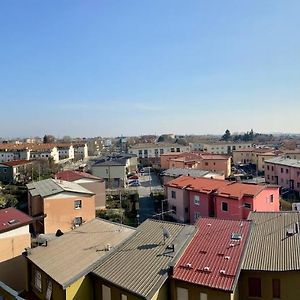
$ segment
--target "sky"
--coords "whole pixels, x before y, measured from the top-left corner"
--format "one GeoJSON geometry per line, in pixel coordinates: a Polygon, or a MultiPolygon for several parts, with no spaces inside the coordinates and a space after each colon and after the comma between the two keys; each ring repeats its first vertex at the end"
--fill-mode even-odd
{"type": "Polygon", "coordinates": [[[279,132],[300,133],[300,32],[300,0],[191,0],[187,1],[169,0],[53,0],[49,1],[31,0],[1,0],[0,5],[0,137],[41,136],[47,133],[62,137],[66,135],[88,137],[171,133],[184,134],[222,134],[227,128],[233,132],[243,132],[253,128],[255,132],[279,132]]]}

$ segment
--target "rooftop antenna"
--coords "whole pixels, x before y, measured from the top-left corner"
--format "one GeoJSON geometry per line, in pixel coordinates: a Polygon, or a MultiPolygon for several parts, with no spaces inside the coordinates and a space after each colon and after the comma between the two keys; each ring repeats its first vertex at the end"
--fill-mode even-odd
{"type": "Polygon", "coordinates": [[[163,228],[163,243],[164,245],[166,240],[168,237],[169,239],[171,235],[170,234],[170,233],[167,228],[163,227],[162,230],[163,228]]]}

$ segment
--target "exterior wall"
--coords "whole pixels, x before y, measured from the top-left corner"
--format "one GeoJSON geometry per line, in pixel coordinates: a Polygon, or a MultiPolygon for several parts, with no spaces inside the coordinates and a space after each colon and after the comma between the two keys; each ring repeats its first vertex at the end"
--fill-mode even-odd
{"type": "Polygon", "coordinates": [[[299,289],[300,275],[300,271],[290,271],[274,272],[258,271],[260,272],[242,270],[239,280],[240,300],[247,300],[258,299],[271,300],[275,299],[272,293],[272,279],[280,279],[280,299],[285,300],[299,300],[299,295],[298,291],[299,289]],[[261,298],[257,298],[249,297],[248,286],[248,278],[261,278],[261,298]]]}
{"type": "Polygon", "coordinates": [[[233,151],[232,154],[233,162],[234,164],[247,163],[251,163],[256,164],[256,161],[254,156],[253,155],[253,150],[249,150],[245,149],[244,151],[233,151]]]}
{"type": "Polygon", "coordinates": [[[177,221],[182,222],[188,222],[189,220],[189,202],[188,193],[186,190],[173,188],[171,187],[166,187],[167,191],[168,209],[171,210],[174,205],[176,208],[176,213],[171,214],[177,221]],[[172,198],[172,191],[176,193],[176,198],[172,198]]]}
{"type": "Polygon", "coordinates": [[[228,142],[230,143],[217,143],[207,144],[209,143],[203,144],[203,151],[214,154],[230,154],[232,151],[240,149],[244,149],[252,147],[252,143],[232,143],[228,142]]]}
{"type": "Polygon", "coordinates": [[[26,149],[22,150],[12,150],[6,149],[8,150],[0,150],[0,162],[4,162],[16,160],[29,160],[30,158],[30,150],[26,149]]]}
{"type": "Polygon", "coordinates": [[[196,213],[197,213],[202,217],[209,217],[213,215],[209,212],[213,212],[211,211],[214,210],[213,205],[212,195],[208,194],[191,191],[189,191],[189,202],[190,210],[189,208],[190,218],[190,224],[194,224],[196,221],[196,213]],[[195,204],[195,196],[199,196],[200,200],[199,205],[195,204]]]}
{"type": "MultiPolygon", "coordinates": [[[[22,255],[18,255],[13,258],[3,261],[0,264],[0,280],[12,288],[19,291],[24,289],[26,288],[27,278],[27,266],[25,257],[22,255]]],[[[25,247],[30,247],[30,244],[25,247]]],[[[23,250],[24,252],[24,247],[23,250]]],[[[1,291],[0,294],[1,296],[1,291]]]]}
{"type": "Polygon", "coordinates": [[[59,158],[60,160],[63,159],[74,159],[74,149],[72,145],[71,146],[63,148],[61,148],[58,150],[59,154],[59,158]]]}
{"type": "Polygon", "coordinates": [[[93,284],[91,279],[88,275],[81,278],[75,282],[66,289],[66,299],[69,300],[94,299],[93,290],[93,284]]]}
{"type": "Polygon", "coordinates": [[[174,153],[172,154],[165,154],[160,156],[160,164],[162,169],[168,169],[170,165],[169,163],[170,159],[175,158],[179,157],[177,156],[179,155],[174,155],[174,153]]]}
{"type": "Polygon", "coordinates": [[[121,187],[124,187],[127,178],[126,173],[126,167],[124,166],[92,166],[92,174],[95,176],[100,177],[105,179],[109,182],[108,186],[112,187],[115,186],[112,181],[117,179],[119,180],[119,184],[117,184],[121,187]]]}
{"type": "Polygon", "coordinates": [[[33,198],[29,192],[28,193],[28,207],[29,215],[32,216],[36,216],[42,214],[44,211],[43,199],[39,196],[34,196],[33,198]]]}
{"type": "MultiPolygon", "coordinates": [[[[144,298],[139,297],[127,291],[122,289],[115,286],[109,282],[103,280],[97,277],[94,277],[93,281],[94,285],[95,296],[94,299],[97,300],[103,300],[102,293],[102,285],[104,285],[110,288],[111,294],[111,300],[117,299],[121,299],[122,294],[127,296],[127,300],[144,300],[144,298]]],[[[161,300],[168,300],[166,299],[158,299],[161,300]]]]}
{"type": "Polygon", "coordinates": [[[29,225],[25,225],[27,226],[20,227],[16,229],[5,232],[1,234],[0,235],[0,262],[2,262],[18,256],[21,255],[25,248],[31,246],[31,237],[29,231],[29,225]]]}
{"type": "Polygon", "coordinates": [[[276,184],[286,188],[291,188],[296,191],[300,193],[300,167],[295,167],[282,165],[271,163],[266,162],[265,171],[265,178],[267,183],[276,184]]]}
{"type": "Polygon", "coordinates": [[[51,197],[44,198],[44,214],[48,215],[44,218],[44,233],[55,233],[59,228],[63,231],[70,231],[74,226],[73,222],[75,217],[82,217],[83,222],[89,221],[95,218],[95,196],[88,196],[74,193],[67,196],[65,192],[51,197]],[[82,200],[82,206],[79,210],[74,207],[74,200],[82,200]]]}
{"type": "Polygon", "coordinates": [[[159,158],[161,154],[178,152],[189,152],[190,150],[190,146],[185,146],[177,144],[164,145],[156,144],[149,144],[149,146],[144,145],[139,148],[133,148],[129,149],[129,153],[136,154],[138,158],[159,158]]]}
{"type": "Polygon", "coordinates": [[[226,197],[216,196],[215,201],[216,217],[223,219],[229,219],[236,220],[247,219],[250,212],[252,211],[271,212],[275,212],[279,211],[279,188],[267,188],[261,192],[255,197],[245,196],[241,200],[228,198],[226,197]],[[222,211],[222,202],[226,202],[228,205],[228,211],[222,211]],[[251,208],[245,207],[245,203],[250,204],[251,208]],[[270,196],[273,195],[273,202],[270,202],[270,196]]]}
{"type": "Polygon", "coordinates": [[[232,293],[220,290],[210,288],[194,284],[173,279],[171,282],[171,299],[174,300],[187,300],[185,299],[179,299],[177,296],[177,288],[183,288],[188,290],[188,300],[201,300],[200,297],[200,293],[208,294],[207,295],[207,299],[222,300],[227,300],[238,299],[238,292],[236,289],[235,293],[232,293]]]}
{"type": "Polygon", "coordinates": [[[51,300],[61,300],[66,299],[66,292],[62,287],[62,286],[57,283],[50,277],[40,269],[38,268],[32,263],[28,260],[28,288],[27,290],[35,294],[35,296],[39,299],[46,299],[46,293],[48,284],[51,280],[52,284],[52,293],[51,300]],[[34,276],[35,270],[41,271],[42,290],[40,291],[35,287],[34,282],[34,276]]]}
{"type": "Polygon", "coordinates": [[[9,166],[4,165],[0,165],[0,181],[7,183],[13,182],[13,168],[9,166]]]}
{"type": "Polygon", "coordinates": [[[87,179],[86,183],[84,180],[77,180],[79,181],[74,181],[77,183],[94,193],[95,193],[95,207],[96,209],[100,209],[105,208],[106,200],[105,186],[105,182],[97,181],[90,181],[90,183],[87,179]]]}
{"type": "Polygon", "coordinates": [[[228,177],[231,173],[231,160],[230,158],[224,159],[208,159],[204,158],[201,162],[200,161],[196,169],[200,169],[215,172],[220,172],[226,176],[224,177],[228,177]]]}
{"type": "Polygon", "coordinates": [[[257,211],[261,211],[268,212],[266,211],[273,212],[278,212],[279,210],[280,205],[279,198],[279,188],[268,188],[264,190],[256,197],[255,198],[253,204],[253,210],[257,211]],[[270,202],[270,196],[273,195],[273,202],[270,202]]]}

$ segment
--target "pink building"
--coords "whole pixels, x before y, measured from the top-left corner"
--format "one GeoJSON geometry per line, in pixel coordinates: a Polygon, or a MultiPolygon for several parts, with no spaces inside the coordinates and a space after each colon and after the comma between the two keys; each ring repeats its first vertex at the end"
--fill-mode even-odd
{"type": "Polygon", "coordinates": [[[236,220],[247,219],[248,215],[251,211],[279,211],[279,188],[276,186],[266,186],[233,182],[222,180],[203,178],[195,178],[188,176],[183,176],[171,181],[166,185],[167,197],[169,208],[174,211],[173,216],[177,221],[195,223],[198,218],[203,217],[214,217],[224,219],[229,219],[236,220]]]}
{"type": "Polygon", "coordinates": [[[289,188],[294,190],[300,193],[300,160],[291,159],[282,157],[277,157],[265,161],[265,178],[267,183],[276,184],[282,187],[289,188]]]}

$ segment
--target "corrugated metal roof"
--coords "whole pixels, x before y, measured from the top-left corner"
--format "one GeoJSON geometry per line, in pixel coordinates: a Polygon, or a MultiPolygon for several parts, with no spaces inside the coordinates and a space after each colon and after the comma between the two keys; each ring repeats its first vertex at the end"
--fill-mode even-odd
{"type": "Polygon", "coordinates": [[[250,225],[250,221],[240,221],[226,220],[207,218],[202,218],[197,222],[198,231],[190,244],[187,248],[183,255],[177,263],[174,269],[173,277],[180,280],[212,288],[233,291],[235,288],[235,284],[239,274],[242,258],[249,233],[250,225]],[[242,239],[240,241],[231,239],[231,233],[236,233],[241,234],[242,239]]]}
{"type": "Polygon", "coordinates": [[[94,195],[94,193],[86,189],[80,185],[76,183],[67,181],[51,179],[47,179],[36,182],[33,182],[29,184],[26,185],[31,195],[34,196],[41,195],[39,196],[45,197],[57,194],[63,192],[69,192],[87,194],[94,195]]]}
{"type": "Polygon", "coordinates": [[[65,287],[91,271],[95,264],[110,251],[105,251],[105,247],[109,244],[113,249],[136,231],[136,229],[96,218],[90,221],[70,232],[65,233],[64,235],[48,241],[47,246],[41,246],[31,249],[27,257],[31,261],[58,283],[65,287]]]}
{"type": "Polygon", "coordinates": [[[160,288],[168,277],[168,270],[170,265],[182,251],[185,244],[193,235],[195,231],[195,226],[151,220],[148,219],[138,227],[136,234],[114,252],[109,255],[101,265],[93,271],[94,274],[106,280],[131,292],[147,299],[151,298],[156,291],[160,288]],[[167,229],[170,234],[165,243],[163,241],[163,228],[167,229]],[[173,244],[175,251],[168,249],[167,246],[173,244]]]}
{"type": "Polygon", "coordinates": [[[298,212],[253,212],[249,215],[249,219],[252,220],[253,225],[249,240],[249,246],[247,250],[245,260],[243,265],[243,269],[248,270],[275,271],[279,271],[300,270],[300,233],[287,236],[287,229],[295,229],[295,223],[300,221],[300,216],[298,212]]]}

